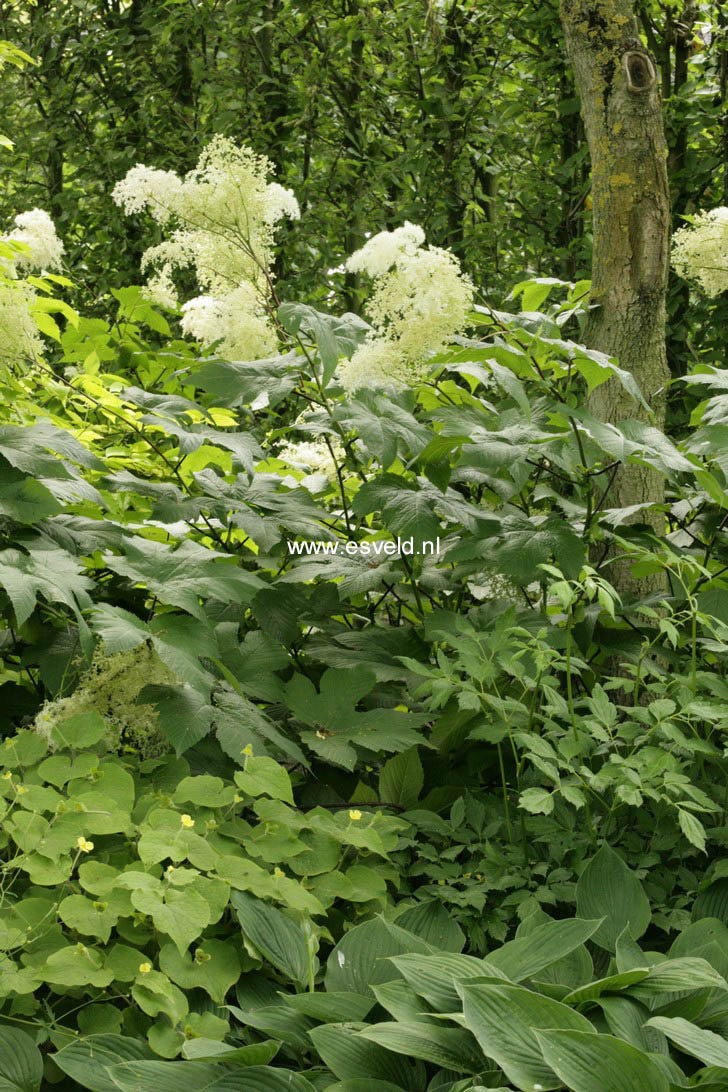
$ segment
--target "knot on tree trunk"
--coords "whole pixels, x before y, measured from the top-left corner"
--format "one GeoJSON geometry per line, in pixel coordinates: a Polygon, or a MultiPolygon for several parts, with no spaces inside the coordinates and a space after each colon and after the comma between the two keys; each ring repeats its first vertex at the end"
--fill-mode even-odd
{"type": "Polygon", "coordinates": [[[655,67],[650,57],[647,53],[635,51],[628,51],[623,54],[622,62],[626,75],[628,91],[637,94],[648,92],[653,88],[656,82],[656,72],[655,67]]]}

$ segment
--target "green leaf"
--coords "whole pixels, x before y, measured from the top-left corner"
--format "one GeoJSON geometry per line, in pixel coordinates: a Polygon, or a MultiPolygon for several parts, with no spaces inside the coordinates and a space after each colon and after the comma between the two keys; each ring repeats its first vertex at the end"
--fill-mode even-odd
{"type": "Polygon", "coordinates": [[[706,842],[706,834],[704,826],[693,813],[681,808],[677,808],[680,827],[683,833],[689,842],[703,852],[706,852],[705,846],[706,842]]]}
{"type": "Polygon", "coordinates": [[[139,702],[153,704],[157,710],[160,727],[178,755],[182,754],[201,740],[211,731],[215,711],[200,691],[185,683],[177,686],[163,685],[146,685],[139,694],[139,702]]]}
{"type": "Polygon", "coordinates": [[[312,993],[290,994],[283,995],[288,1006],[323,1023],[347,1021],[363,1021],[374,1005],[374,999],[357,994],[344,992],[317,992],[312,993]]]}
{"type": "Polygon", "coordinates": [[[395,924],[419,937],[436,949],[448,952],[459,953],[465,945],[465,935],[452,915],[440,901],[433,899],[421,902],[399,914],[395,924]]]}
{"type": "Polygon", "coordinates": [[[384,1047],[390,1051],[426,1061],[458,1073],[478,1073],[482,1068],[482,1057],[472,1036],[460,1028],[440,1027],[431,1023],[411,1021],[382,1022],[364,1028],[359,1035],[384,1047]]]}
{"type": "Polygon", "coordinates": [[[137,539],[124,541],[124,555],[104,554],[105,565],[134,584],[144,584],[161,602],[184,610],[202,622],[206,621],[205,612],[200,602],[201,598],[216,598],[223,602],[249,603],[255,594],[265,586],[260,578],[231,563],[229,556],[206,548],[186,538],[176,550],[161,542],[137,539]]]}
{"type": "Polygon", "coordinates": [[[413,1081],[415,1070],[411,1065],[374,1042],[369,1042],[358,1034],[366,1026],[354,1023],[321,1025],[310,1030],[309,1035],[326,1066],[340,1079],[368,1077],[377,1080],[389,1080],[414,1092],[419,1086],[413,1081]]]}
{"type": "Polygon", "coordinates": [[[519,800],[519,806],[525,810],[533,814],[542,814],[547,815],[552,813],[554,808],[554,797],[553,792],[542,788],[529,788],[520,793],[519,800]]]}
{"type": "Polygon", "coordinates": [[[518,986],[504,985],[474,985],[466,983],[462,986],[463,1010],[466,1026],[475,1036],[483,1052],[500,1066],[510,1081],[520,1087],[532,1089],[537,1085],[546,1090],[560,1088],[560,1082],[550,1063],[545,1062],[537,1035],[537,1029],[560,1028],[593,1033],[593,1028],[587,1019],[567,1006],[518,986]]]}
{"type": "Polygon", "coordinates": [[[605,993],[614,993],[622,991],[633,985],[640,983],[649,974],[649,970],[645,968],[636,968],[600,979],[573,990],[562,999],[568,1004],[581,1004],[596,1000],[605,993]]]}
{"type": "Polygon", "coordinates": [[[43,1075],[43,1059],[33,1039],[23,1031],[12,1027],[0,1026],[0,1088],[5,1092],[39,1092],[43,1075]]]}
{"type": "Polygon", "coordinates": [[[325,314],[307,305],[299,303],[284,303],[278,309],[278,318],[286,331],[295,335],[303,332],[314,339],[323,365],[323,383],[325,387],[334,373],[340,356],[350,357],[366,336],[370,326],[355,314],[347,313],[340,317],[325,314]]]}
{"type": "Polygon", "coordinates": [[[325,979],[326,990],[330,992],[345,991],[373,997],[372,986],[391,980],[393,971],[387,957],[397,956],[407,952],[429,953],[430,947],[423,941],[402,929],[390,931],[381,918],[374,918],[350,929],[337,944],[328,958],[325,979]]]}
{"type": "Polygon", "coordinates": [[[144,1042],[138,1039],[114,1035],[99,1035],[85,1038],[71,1043],[52,1056],[58,1067],[82,1089],[87,1089],[91,1092],[119,1092],[119,1087],[108,1074],[108,1068],[120,1062],[155,1058],[144,1042]]]}
{"type": "MultiPolygon", "coordinates": [[[[240,975],[241,967],[237,947],[230,941],[202,939],[194,953],[187,953],[182,956],[174,945],[163,945],[159,952],[159,967],[171,980],[185,990],[203,988],[216,1003],[223,1004],[228,991],[237,981],[240,975]]],[[[269,1059],[265,1061],[251,1064],[265,1064],[269,1059]]]]}
{"type": "Polygon", "coordinates": [[[235,782],[243,791],[254,797],[264,794],[274,799],[282,800],[293,805],[293,795],[290,777],[287,770],[273,759],[268,757],[250,755],[245,761],[245,769],[235,773],[235,782]]]}
{"type": "Polygon", "coordinates": [[[309,974],[309,957],[306,939],[303,932],[291,919],[275,908],[242,892],[232,891],[231,902],[236,912],[244,933],[267,960],[294,981],[302,985],[307,983],[309,974]]]}
{"type": "Polygon", "coordinates": [[[646,931],[651,919],[649,902],[638,879],[615,851],[605,844],[587,864],[582,873],[577,884],[577,911],[580,917],[605,919],[592,938],[596,944],[611,951],[615,950],[617,939],[627,925],[635,941],[646,931]]]}
{"type": "Polygon", "coordinates": [[[440,952],[431,955],[405,954],[390,957],[391,961],[413,990],[427,1001],[437,1011],[444,1012],[458,1010],[460,1003],[459,984],[475,978],[491,977],[497,979],[505,979],[503,972],[489,966],[487,962],[476,957],[455,953],[440,952]]]}
{"type": "Polygon", "coordinates": [[[206,1061],[221,1062],[227,1065],[231,1064],[244,1067],[267,1065],[275,1056],[280,1048],[280,1043],[270,1040],[239,1047],[235,1047],[215,1040],[203,1038],[195,1038],[184,1042],[182,1049],[183,1058],[194,1061],[206,1061]]]}
{"type": "Polygon", "coordinates": [[[382,768],[379,779],[379,798],[388,803],[400,805],[406,809],[414,807],[421,793],[424,783],[424,773],[417,749],[413,747],[390,758],[382,768]]]}
{"type": "Polygon", "coordinates": [[[439,521],[433,511],[431,498],[413,483],[399,476],[387,473],[370,480],[359,488],[353,506],[356,514],[363,517],[380,510],[384,527],[397,536],[414,539],[416,549],[421,549],[423,541],[435,542],[441,530],[439,521]]]}
{"type": "Polygon", "coordinates": [[[567,1087],[577,1092],[669,1092],[670,1083],[660,1068],[648,1055],[629,1044],[611,1036],[572,1030],[535,1031],[545,1060],[567,1087]]]}
{"type": "Polygon", "coordinates": [[[630,990],[633,995],[649,1001],[659,994],[702,989],[707,988],[728,990],[728,983],[706,960],[699,958],[684,957],[676,959],[669,959],[658,964],[650,970],[648,975],[630,990]]]}
{"type": "Polygon", "coordinates": [[[93,745],[103,737],[107,729],[104,721],[98,712],[93,711],[86,713],[80,713],[66,719],[59,724],[54,725],[51,733],[51,737],[58,747],[79,750],[93,745]]]}
{"type": "Polygon", "coordinates": [[[539,971],[567,955],[595,935],[601,926],[601,920],[570,919],[563,921],[550,921],[538,926],[527,934],[507,943],[487,956],[487,964],[503,972],[511,981],[516,982],[535,976],[539,971]]]}
{"type": "Polygon", "coordinates": [[[674,1043],[682,1051],[700,1060],[703,1064],[728,1068],[728,1039],[709,1030],[703,1029],[682,1018],[653,1017],[647,1020],[647,1026],[658,1030],[674,1043]]]}

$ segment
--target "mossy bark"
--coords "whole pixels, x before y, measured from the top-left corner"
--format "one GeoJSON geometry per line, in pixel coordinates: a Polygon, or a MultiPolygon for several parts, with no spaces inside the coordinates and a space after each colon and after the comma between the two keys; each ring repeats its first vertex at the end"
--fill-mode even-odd
{"type": "MultiPolygon", "coordinates": [[[[653,412],[653,422],[660,428],[664,422],[666,387],[669,378],[665,342],[665,298],[669,259],[670,207],[666,165],[666,150],[659,84],[655,62],[640,40],[631,0],[561,0],[561,18],[569,57],[573,66],[591,158],[594,235],[591,302],[596,305],[589,314],[585,334],[587,345],[617,358],[621,366],[633,374],[653,412]]],[[[646,502],[660,503],[664,495],[664,476],[643,467],[624,466],[615,477],[606,505],[619,508],[646,502]]],[[[616,381],[611,380],[595,391],[589,407],[598,418],[614,423],[646,414],[616,381]]],[[[615,566],[611,577],[623,592],[639,590],[628,571],[615,566]]],[[[659,512],[646,517],[658,533],[665,526],[659,512]]]]}

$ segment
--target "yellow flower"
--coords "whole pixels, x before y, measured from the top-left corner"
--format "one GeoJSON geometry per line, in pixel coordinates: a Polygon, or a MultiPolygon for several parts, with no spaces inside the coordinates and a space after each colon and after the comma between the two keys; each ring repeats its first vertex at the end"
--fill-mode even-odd
{"type": "Polygon", "coordinates": [[[238,794],[235,794],[233,798],[233,802],[235,803],[239,803],[242,801],[242,797],[238,794]]]}
{"type": "Polygon", "coordinates": [[[195,826],[195,822],[189,814],[183,814],[180,819],[182,826],[189,829],[195,826]]]}
{"type": "Polygon", "coordinates": [[[17,785],[16,790],[17,794],[19,795],[23,794],[27,792],[27,788],[22,785],[17,785]]]}
{"type": "Polygon", "coordinates": [[[274,876],[277,877],[282,877],[285,875],[284,871],[279,868],[280,867],[275,867],[274,870],[274,876]]]}
{"type": "Polygon", "coordinates": [[[152,969],[152,965],[148,962],[144,962],[139,965],[139,973],[144,974],[149,973],[152,969]]]}
{"type": "Polygon", "coordinates": [[[94,843],[82,836],[77,839],[77,846],[81,851],[86,853],[92,851],[94,847],[94,843]]]}
{"type": "Polygon", "coordinates": [[[361,811],[352,808],[349,812],[349,818],[353,821],[357,821],[361,819],[362,815],[361,811]]]}
{"type": "Polygon", "coordinates": [[[12,779],[12,773],[11,771],[7,771],[3,774],[3,778],[6,780],[12,779]]]}
{"type": "Polygon", "coordinates": [[[247,744],[242,750],[243,754],[249,757],[253,755],[253,748],[251,744],[247,744]]]}

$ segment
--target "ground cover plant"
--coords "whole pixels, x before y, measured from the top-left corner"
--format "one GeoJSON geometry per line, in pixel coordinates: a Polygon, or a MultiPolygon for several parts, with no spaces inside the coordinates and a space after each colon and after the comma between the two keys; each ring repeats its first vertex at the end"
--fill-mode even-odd
{"type": "MultiPolygon", "coordinates": [[[[711,347],[664,385],[602,347],[605,283],[528,271],[496,302],[457,254],[405,217],[357,238],[309,295],[296,295],[278,273],[311,213],[259,150],[218,133],[185,170],[136,163],[104,196],[136,242],[140,283],[111,287],[86,308],[63,232],[40,207],[17,210],[0,239],[0,874],[0,1086],[15,1090],[325,1092],[471,1092],[487,1089],[629,1092],[728,1089],[728,903],[727,828],[728,472],[725,417],[728,373],[711,347]],[[341,307],[331,277],[352,287],[341,307]]],[[[728,214],[722,206],[690,217],[675,236],[673,263],[700,315],[726,284],[728,214]]],[[[639,73],[632,41],[624,68],[627,92],[639,73]]],[[[27,67],[34,58],[6,49],[0,62],[27,67]]],[[[661,304],[643,307],[647,325],[661,304]]]]}

